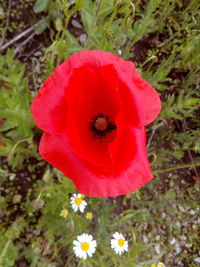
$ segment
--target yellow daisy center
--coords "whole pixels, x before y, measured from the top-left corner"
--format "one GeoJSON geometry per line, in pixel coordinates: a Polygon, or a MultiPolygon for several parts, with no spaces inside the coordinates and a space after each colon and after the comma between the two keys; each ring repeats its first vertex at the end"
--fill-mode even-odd
{"type": "Polygon", "coordinates": [[[92,212],[87,212],[86,217],[88,219],[92,219],[93,217],[93,216],[92,212]]]}
{"type": "Polygon", "coordinates": [[[82,198],[76,198],[75,200],[75,204],[79,206],[79,204],[80,206],[82,202],[82,198]]]}
{"type": "Polygon", "coordinates": [[[118,242],[119,247],[120,246],[124,246],[125,242],[125,240],[123,239],[119,239],[118,242]]]}
{"type": "Polygon", "coordinates": [[[88,251],[88,250],[90,246],[88,242],[83,242],[81,245],[81,249],[84,251],[88,251]]]}
{"type": "Polygon", "coordinates": [[[61,211],[61,215],[64,217],[67,216],[68,212],[66,209],[64,209],[61,211]]]}

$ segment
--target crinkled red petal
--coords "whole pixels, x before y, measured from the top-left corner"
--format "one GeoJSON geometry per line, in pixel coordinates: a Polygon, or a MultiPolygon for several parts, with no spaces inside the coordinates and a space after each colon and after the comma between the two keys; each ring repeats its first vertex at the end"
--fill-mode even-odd
{"type": "Polygon", "coordinates": [[[44,133],[40,143],[39,152],[44,159],[57,168],[73,181],[80,193],[90,196],[97,197],[103,197],[114,196],[131,193],[139,188],[152,179],[152,175],[147,158],[145,144],[145,128],[140,128],[136,129],[132,128],[133,129],[127,129],[121,141],[124,142],[124,145],[116,158],[115,163],[108,168],[103,169],[99,167],[92,166],[78,157],[76,153],[74,153],[68,138],[63,135],[53,135],[48,133],[44,133]],[[129,158],[129,162],[122,160],[125,155],[129,158]]]}
{"type": "Polygon", "coordinates": [[[64,66],[62,65],[57,67],[55,71],[51,74],[40,89],[37,96],[34,99],[31,106],[31,112],[33,116],[35,122],[37,126],[43,130],[47,131],[50,133],[62,133],[66,132],[66,123],[67,125],[66,116],[67,109],[66,105],[65,92],[67,88],[68,84],[69,77],[72,70],[68,64],[64,66]]]}
{"type": "MultiPolygon", "coordinates": [[[[60,134],[65,132],[67,123],[66,108],[66,100],[65,96],[68,89],[69,81],[74,69],[84,66],[89,66],[93,68],[109,65],[113,65],[118,75],[118,77],[121,83],[120,90],[121,99],[126,105],[126,121],[130,123],[135,127],[141,127],[153,121],[157,116],[161,108],[160,100],[158,95],[151,85],[146,82],[142,79],[132,63],[107,52],[95,50],[88,51],[82,51],[71,56],[53,72],[40,89],[38,95],[34,100],[31,107],[31,112],[38,127],[50,133],[60,134]]],[[[85,77],[86,80],[91,78],[85,77]]]]}

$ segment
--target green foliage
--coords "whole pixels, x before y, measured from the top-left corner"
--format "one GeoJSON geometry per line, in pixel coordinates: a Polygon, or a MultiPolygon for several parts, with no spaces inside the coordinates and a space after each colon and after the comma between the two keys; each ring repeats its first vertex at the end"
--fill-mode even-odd
{"type": "Polygon", "coordinates": [[[1,227],[0,234],[0,266],[17,266],[19,262],[27,266],[35,267],[78,266],[121,266],[146,267],[161,261],[168,266],[195,266],[194,259],[198,257],[199,245],[197,224],[199,211],[198,201],[200,190],[198,182],[199,171],[197,165],[200,161],[200,127],[199,112],[200,100],[199,83],[200,79],[199,70],[200,51],[199,40],[199,0],[183,1],[162,1],[158,0],[142,1],[120,0],[103,1],[81,0],[74,1],[60,0],[36,0],[32,10],[42,18],[36,29],[37,35],[42,34],[48,28],[50,46],[44,48],[42,61],[45,65],[45,78],[49,75],[59,63],[75,52],[88,49],[97,49],[109,51],[133,61],[143,77],[159,92],[162,100],[162,112],[152,126],[147,128],[149,160],[156,177],[139,191],[123,197],[99,199],[84,197],[88,204],[85,213],[74,213],[70,204],[70,197],[75,191],[73,184],[58,171],[46,165],[38,155],[36,145],[40,132],[35,126],[29,111],[32,98],[36,93],[39,82],[36,82],[35,69],[37,65],[40,73],[44,67],[39,60],[33,59],[25,64],[14,58],[14,50],[8,50],[4,55],[0,55],[0,85],[1,89],[0,108],[0,153],[2,160],[0,171],[1,183],[0,210],[1,227]],[[97,250],[93,257],[85,261],[75,258],[72,247],[76,236],[84,233],[91,233],[98,244],[97,250]],[[129,252],[121,256],[115,254],[110,247],[110,239],[115,231],[122,232],[129,242],[129,252]],[[60,211],[65,208],[70,212],[66,218],[59,216],[60,211]],[[94,217],[91,221],[85,218],[86,211],[91,211],[94,217]],[[72,20],[79,21],[78,29],[73,25],[72,20]],[[181,169],[182,164],[190,167],[181,169]],[[181,253],[177,253],[177,248],[181,248],[181,253]]]}
{"type": "Polygon", "coordinates": [[[35,3],[34,7],[33,8],[34,12],[38,13],[43,11],[46,10],[49,0],[37,0],[35,3]]]}
{"type": "Polygon", "coordinates": [[[18,257],[19,247],[17,247],[14,243],[14,241],[18,238],[20,234],[23,230],[25,226],[25,223],[22,218],[18,218],[12,225],[8,230],[2,229],[1,230],[0,235],[1,233],[0,242],[0,246],[2,249],[0,255],[0,266],[13,266],[15,262],[18,257]],[[13,255],[12,256],[12,257],[9,256],[13,255]]]}
{"type": "Polygon", "coordinates": [[[50,24],[53,23],[56,29],[59,30],[59,27],[61,27],[61,21],[60,17],[63,17],[63,14],[58,9],[56,2],[52,0],[37,0],[34,5],[33,10],[36,14],[41,12],[45,13],[45,15],[35,30],[37,34],[41,34],[42,33],[48,28],[50,28],[50,24]]]}
{"type": "Polygon", "coordinates": [[[29,90],[28,77],[25,77],[25,65],[20,63],[19,61],[13,59],[13,51],[8,49],[6,56],[0,56],[0,83],[1,89],[0,112],[0,117],[3,121],[0,130],[1,133],[3,133],[3,137],[2,142],[6,144],[0,147],[0,155],[8,155],[8,162],[15,166],[23,161],[24,156],[31,155],[31,151],[33,148],[32,137],[33,139],[33,133],[32,129],[34,125],[33,120],[30,114],[30,105],[32,97],[29,90]],[[12,157],[15,155],[16,153],[16,157],[12,157]]]}

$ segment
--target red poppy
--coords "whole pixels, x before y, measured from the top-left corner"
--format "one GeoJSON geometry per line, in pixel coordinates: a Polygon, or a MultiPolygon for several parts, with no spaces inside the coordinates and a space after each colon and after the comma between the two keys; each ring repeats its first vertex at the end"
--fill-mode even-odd
{"type": "Polygon", "coordinates": [[[131,193],[152,179],[152,175],[146,153],[145,125],[153,121],[157,116],[161,108],[160,100],[158,95],[151,85],[142,79],[132,63],[107,52],[93,50],[91,51],[82,51],[71,56],[53,72],[40,89],[31,106],[31,111],[37,126],[44,131],[39,147],[39,152],[42,157],[72,180],[79,192],[88,196],[101,197],[114,196],[131,193]]]}

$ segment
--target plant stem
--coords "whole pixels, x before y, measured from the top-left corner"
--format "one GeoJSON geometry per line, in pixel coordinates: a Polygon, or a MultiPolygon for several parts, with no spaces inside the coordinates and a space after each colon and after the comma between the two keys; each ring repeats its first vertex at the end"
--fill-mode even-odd
{"type": "Polygon", "coordinates": [[[20,143],[29,141],[30,138],[26,138],[21,140],[20,140],[17,142],[15,144],[9,154],[7,160],[8,158],[8,162],[10,162],[12,159],[14,153],[17,147],[20,143]]]}
{"type": "Polygon", "coordinates": [[[152,140],[155,133],[155,128],[152,132],[152,133],[148,141],[147,145],[147,149],[148,149],[150,145],[152,140]]]}
{"type": "Polygon", "coordinates": [[[195,163],[197,164],[190,164],[178,166],[166,169],[156,171],[152,171],[154,172],[154,174],[162,173],[170,171],[175,171],[173,170],[188,168],[198,166],[200,166],[200,163],[195,163]]]}

